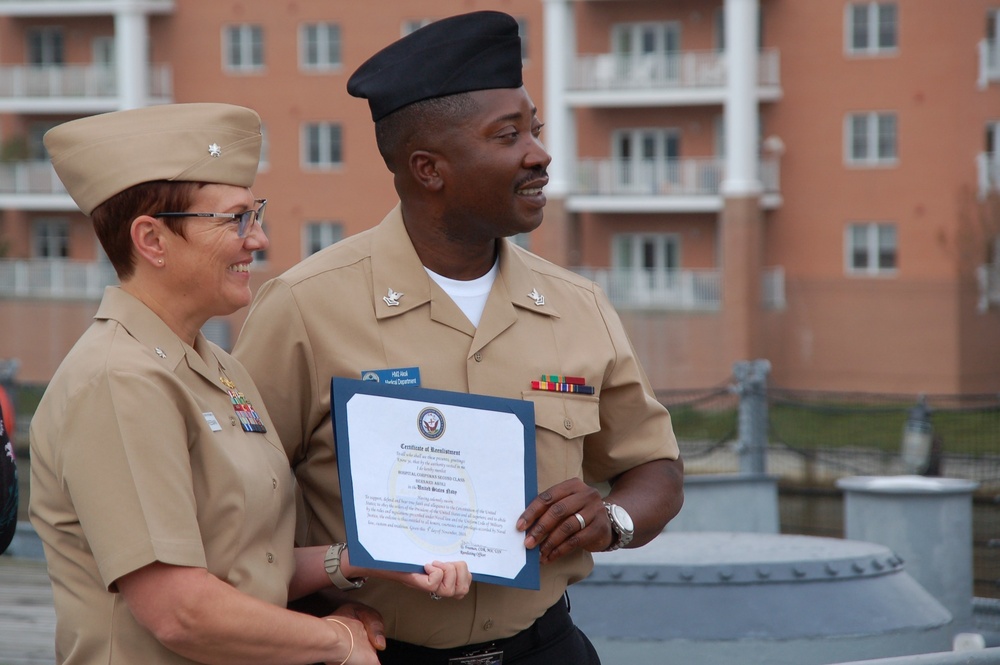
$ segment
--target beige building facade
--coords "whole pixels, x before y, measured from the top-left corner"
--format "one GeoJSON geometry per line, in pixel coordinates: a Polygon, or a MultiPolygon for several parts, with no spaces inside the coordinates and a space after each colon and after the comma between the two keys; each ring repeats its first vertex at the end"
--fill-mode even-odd
{"type": "MultiPolygon", "coordinates": [[[[542,137],[553,156],[545,224],[518,243],[600,282],[616,304],[655,388],[701,387],[725,382],[735,361],[768,358],[772,384],[797,389],[907,393],[979,393],[1000,391],[1000,193],[1000,2],[798,0],[388,0],[370,4],[336,0],[0,0],[0,318],[0,359],[19,359],[18,380],[44,383],[90,321],[105,284],[116,282],[89,227],[48,167],[40,137],[52,125],[80,115],[166,102],[224,101],[253,107],[263,118],[266,148],[254,195],[269,198],[266,227],[272,245],[253,267],[258,285],[316,250],[377,223],[395,202],[391,179],[378,155],[367,105],[345,93],[348,75],[376,49],[428,21],[465,10],[496,9],[515,15],[522,27],[525,84],[546,123],[542,137]]],[[[239,333],[243,313],[208,324],[207,334],[228,347],[239,333]]]]}

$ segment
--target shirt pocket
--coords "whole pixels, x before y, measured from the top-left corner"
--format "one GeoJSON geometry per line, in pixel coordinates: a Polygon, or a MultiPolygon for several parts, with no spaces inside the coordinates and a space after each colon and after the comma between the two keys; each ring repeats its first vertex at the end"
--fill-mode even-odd
{"type": "Polygon", "coordinates": [[[521,398],[533,402],[536,428],[536,450],[539,490],[543,490],[570,477],[583,477],[583,446],[585,437],[600,430],[599,398],[595,396],[536,391],[524,391],[521,398]]]}

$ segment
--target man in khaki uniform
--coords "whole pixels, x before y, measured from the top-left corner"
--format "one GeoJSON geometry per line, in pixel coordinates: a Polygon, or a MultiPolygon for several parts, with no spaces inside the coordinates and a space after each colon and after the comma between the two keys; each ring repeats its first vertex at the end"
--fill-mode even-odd
{"type": "Polygon", "coordinates": [[[330,412],[330,377],[361,378],[366,371],[415,367],[422,387],[529,400],[534,403],[539,494],[520,517],[527,547],[540,547],[542,566],[540,591],[477,583],[463,600],[449,603],[376,579],[353,596],[382,612],[390,641],[381,663],[464,663],[585,664],[599,662],[592,646],[571,622],[563,597],[568,586],[590,574],[593,552],[649,542],[681,508],[682,467],[667,411],[656,401],[615,312],[597,285],[526,252],[504,238],[534,229],[541,221],[548,156],[538,139],[540,124],[521,80],[520,42],[515,20],[499,12],[477,12],[435,22],[386,48],[360,67],[348,83],[348,91],[369,101],[382,154],[394,176],[401,203],[375,227],[314,255],[261,288],[235,350],[261,388],[300,484],[306,508],[298,537],[309,544],[345,538],[330,412]],[[550,376],[573,377],[578,392],[547,392],[538,381],[550,376]],[[612,484],[606,499],[587,482],[612,484]]]}

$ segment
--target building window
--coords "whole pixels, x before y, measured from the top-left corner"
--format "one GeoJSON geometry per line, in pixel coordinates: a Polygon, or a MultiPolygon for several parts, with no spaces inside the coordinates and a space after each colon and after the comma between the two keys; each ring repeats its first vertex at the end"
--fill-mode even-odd
{"type": "Polygon", "coordinates": [[[521,42],[521,56],[522,60],[528,60],[528,48],[529,44],[528,33],[528,20],[523,18],[517,18],[518,32],[521,42]]]}
{"type": "Polygon", "coordinates": [[[667,273],[679,269],[679,240],[675,234],[618,234],[613,237],[613,247],[612,261],[613,267],[623,270],[645,271],[651,273],[667,273]]]}
{"type": "Polygon", "coordinates": [[[419,19],[411,19],[403,21],[401,28],[401,36],[406,36],[427,25],[433,22],[433,19],[427,18],[423,18],[419,19]]]}
{"type": "Polygon", "coordinates": [[[343,228],[341,223],[337,222],[307,222],[304,227],[303,248],[303,258],[311,255],[337,242],[343,238],[343,228]]]}
{"type": "Polygon", "coordinates": [[[299,37],[300,52],[299,57],[301,69],[309,71],[324,71],[338,68],[342,64],[341,57],[341,34],[339,25],[332,23],[317,23],[300,26],[299,37]]]}
{"type": "Polygon", "coordinates": [[[847,226],[846,249],[847,273],[852,274],[875,275],[894,274],[897,267],[897,237],[895,224],[887,223],[858,223],[847,226]]]}
{"type": "Polygon", "coordinates": [[[64,43],[63,32],[61,28],[47,27],[49,28],[35,28],[28,30],[26,34],[27,56],[27,64],[36,66],[57,65],[64,65],[64,43]]]}
{"type": "Polygon", "coordinates": [[[263,28],[258,25],[243,24],[235,26],[228,26],[224,28],[224,65],[227,70],[238,72],[253,72],[260,71],[264,66],[263,28]]]}
{"type": "Polygon", "coordinates": [[[260,155],[258,166],[258,172],[268,171],[270,164],[270,145],[268,127],[262,122],[260,127],[262,139],[260,155]]]}
{"type": "Polygon", "coordinates": [[[309,123],[304,126],[302,139],[303,145],[303,162],[306,167],[317,168],[328,168],[341,165],[343,160],[342,129],[339,124],[331,123],[309,123]]]}
{"type": "Polygon", "coordinates": [[[854,165],[878,165],[895,164],[897,160],[897,119],[895,113],[873,113],[848,114],[845,127],[846,140],[847,162],[854,165]]]}
{"type": "Polygon", "coordinates": [[[64,219],[40,219],[34,222],[32,229],[33,258],[67,258],[69,254],[69,222],[64,219]]]}
{"type": "Polygon", "coordinates": [[[852,54],[883,54],[896,51],[898,44],[898,20],[896,3],[887,3],[869,2],[867,3],[855,3],[847,5],[847,25],[846,32],[848,52],[852,54]]]}
{"type": "Polygon", "coordinates": [[[614,157],[615,184],[626,191],[634,193],[657,194],[663,192],[665,188],[680,181],[680,168],[678,159],[680,154],[680,131],[669,128],[615,130],[612,136],[612,153],[614,157]]]}

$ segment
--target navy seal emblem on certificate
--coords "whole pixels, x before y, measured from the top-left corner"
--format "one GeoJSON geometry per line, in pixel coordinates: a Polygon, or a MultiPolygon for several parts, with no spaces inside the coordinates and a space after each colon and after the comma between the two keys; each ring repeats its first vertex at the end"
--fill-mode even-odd
{"type": "Polygon", "coordinates": [[[525,549],[524,534],[516,529],[516,520],[537,493],[534,405],[531,401],[420,388],[376,381],[334,377],[331,382],[331,407],[346,529],[352,564],[365,567],[422,573],[424,564],[436,560],[465,560],[475,581],[533,589],[540,588],[539,548],[525,549]]]}
{"type": "Polygon", "coordinates": [[[433,407],[427,407],[421,411],[418,417],[418,429],[423,436],[429,440],[435,440],[439,438],[444,434],[445,428],[445,421],[444,417],[440,411],[433,407]]]}

